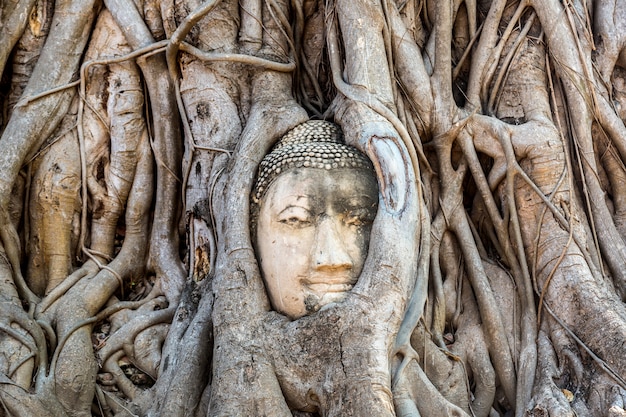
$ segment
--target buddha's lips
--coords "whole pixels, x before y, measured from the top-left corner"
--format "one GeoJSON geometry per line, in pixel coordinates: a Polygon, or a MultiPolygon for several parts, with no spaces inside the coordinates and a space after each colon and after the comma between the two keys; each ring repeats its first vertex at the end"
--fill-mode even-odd
{"type": "Polygon", "coordinates": [[[357,277],[353,277],[347,274],[342,274],[338,275],[316,276],[302,280],[302,284],[314,292],[319,294],[330,293],[337,293],[350,291],[353,287],[357,277]]]}

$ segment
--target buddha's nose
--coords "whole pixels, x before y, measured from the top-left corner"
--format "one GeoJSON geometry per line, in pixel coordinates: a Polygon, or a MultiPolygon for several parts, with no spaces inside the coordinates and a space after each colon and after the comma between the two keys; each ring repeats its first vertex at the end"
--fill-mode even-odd
{"type": "Polygon", "coordinates": [[[342,236],[340,232],[341,224],[336,224],[342,220],[334,219],[329,216],[321,219],[318,225],[315,239],[313,256],[314,268],[319,271],[348,270],[353,267],[353,262],[347,250],[344,240],[347,236],[342,236]]]}

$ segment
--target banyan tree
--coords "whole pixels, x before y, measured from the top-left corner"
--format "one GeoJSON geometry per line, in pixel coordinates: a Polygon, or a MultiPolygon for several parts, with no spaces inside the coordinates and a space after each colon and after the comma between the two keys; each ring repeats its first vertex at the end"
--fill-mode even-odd
{"type": "Polygon", "coordinates": [[[626,3],[600,0],[205,0],[1,0],[0,9],[0,416],[301,416],[626,416],[626,3]],[[316,268],[327,272],[301,278],[316,268]]]}

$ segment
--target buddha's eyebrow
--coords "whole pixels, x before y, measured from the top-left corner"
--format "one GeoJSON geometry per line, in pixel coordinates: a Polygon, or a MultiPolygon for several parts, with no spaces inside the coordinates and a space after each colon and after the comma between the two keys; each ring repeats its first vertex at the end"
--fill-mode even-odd
{"type": "Polygon", "coordinates": [[[304,195],[291,195],[282,199],[277,202],[275,202],[274,207],[280,209],[280,213],[287,209],[295,207],[299,207],[307,210],[311,210],[311,197],[304,195]]]}
{"type": "Polygon", "coordinates": [[[306,206],[298,204],[289,204],[283,208],[280,212],[281,213],[289,209],[294,208],[301,208],[306,210],[309,211],[309,209],[308,205],[306,206]]]}

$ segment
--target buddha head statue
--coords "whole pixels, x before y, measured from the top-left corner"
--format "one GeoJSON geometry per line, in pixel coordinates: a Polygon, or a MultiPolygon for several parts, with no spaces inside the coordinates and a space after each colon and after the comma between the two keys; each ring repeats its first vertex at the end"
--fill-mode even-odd
{"type": "Polygon", "coordinates": [[[343,300],[358,280],[367,255],[371,228],[378,207],[378,188],[372,165],[368,158],[355,148],[345,144],[339,127],[327,121],[312,120],[298,126],[286,134],[265,157],[261,163],[251,198],[251,224],[253,241],[266,289],[273,309],[293,319],[312,313],[329,304],[343,300]]]}

